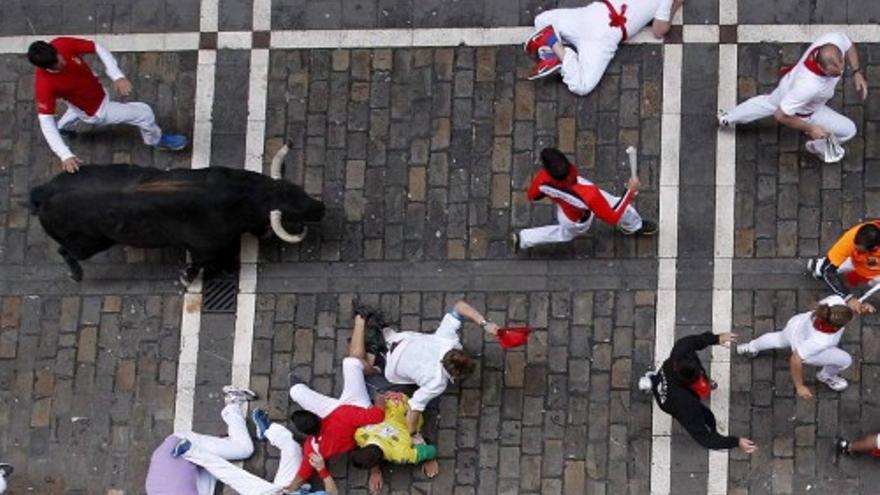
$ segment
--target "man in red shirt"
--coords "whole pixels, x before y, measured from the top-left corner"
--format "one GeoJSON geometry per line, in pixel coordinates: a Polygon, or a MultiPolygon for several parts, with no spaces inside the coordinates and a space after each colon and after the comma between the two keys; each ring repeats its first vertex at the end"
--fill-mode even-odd
{"type": "Polygon", "coordinates": [[[97,126],[119,124],[130,124],[139,127],[145,144],[171,150],[182,150],[187,144],[187,139],[181,135],[163,133],[156,123],[153,111],[147,104],[139,102],[120,103],[111,100],[93,72],[82,58],[83,54],[94,53],[101,59],[117,93],[123,96],[131,95],[132,85],[120,70],[112,54],[105,48],[90,40],[68,37],[58,37],[49,42],[37,41],[31,44],[28,50],[28,59],[37,68],[35,74],[35,98],[41,130],[52,151],[61,159],[63,169],[68,172],[76,172],[81,162],[70,150],[61,138],[61,132],[70,137],[76,134],[69,129],[80,121],[97,126]],[[65,100],[68,106],[65,113],[56,125],[55,116],[57,98],[65,100]]]}
{"type": "Polygon", "coordinates": [[[576,168],[569,161],[562,152],[554,148],[544,148],[541,153],[542,168],[534,178],[527,192],[528,199],[533,202],[548,196],[556,205],[558,224],[521,230],[518,234],[513,232],[511,238],[515,251],[541,244],[571,241],[577,237],[586,234],[590,228],[595,216],[609,225],[616,225],[618,230],[627,235],[653,235],[657,230],[657,223],[641,218],[635,208],[630,204],[633,198],[637,195],[640,183],[637,177],[630,178],[625,195],[621,198],[608,193],[586,179],[579,176],[576,168]]]}

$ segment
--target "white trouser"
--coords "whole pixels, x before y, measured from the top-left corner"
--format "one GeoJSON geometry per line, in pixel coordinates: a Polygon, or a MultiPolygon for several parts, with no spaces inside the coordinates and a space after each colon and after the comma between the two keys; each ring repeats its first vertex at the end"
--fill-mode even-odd
{"type": "MultiPolygon", "coordinates": [[[[852,359],[849,354],[837,347],[830,347],[812,356],[808,359],[804,359],[804,363],[817,367],[822,367],[822,373],[827,376],[836,376],[842,371],[848,368],[852,363],[852,359]]],[[[791,343],[790,332],[796,330],[787,328],[781,331],[768,333],[748,343],[752,350],[757,353],[766,350],[774,349],[791,348],[791,343]]]]}
{"type": "MultiPolygon", "coordinates": [[[[227,404],[220,414],[227,426],[228,437],[219,437],[191,432],[175,432],[173,436],[189,440],[193,447],[211,455],[230,461],[245,459],[252,455],[254,449],[252,441],[247,429],[245,418],[239,405],[235,404],[227,404]]],[[[213,494],[217,479],[205,470],[199,470],[198,485],[198,494],[203,495],[213,494]]]]}
{"type": "Polygon", "coordinates": [[[266,437],[269,443],[280,450],[280,456],[278,469],[272,482],[267,481],[234,465],[227,460],[195,445],[183,455],[185,459],[199,466],[224,483],[225,485],[243,495],[273,495],[283,493],[283,489],[293,481],[302,461],[302,447],[295,442],[290,430],[274,422],[266,431],[266,437]]]}
{"type": "MultiPolygon", "coordinates": [[[[573,222],[566,216],[561,208],[556,206],[558,224],[521,230],[519,234],[520,248],[529,248],[536,245],[551,243],[567,242],[586,234],[590,228],[595,215],[591,215],[587,221],[582,223],[573,222]]],[[[630,203],[617,224],[621,229],[632,232],[642,228],[642,219],[634,207],[630,203]]],[[[602,190],[603,195],[608,203],[613,205],[621,199],[602,190]]]]}
{"type": "MultiPolygon", "coordinates": [[[[770,95],[759,95],[739,104],[727,115],[727,119],[730,124],[748,123],[756,120],[774,115],[779,108],[783,96],[781,91],[778,87],[770,95]]],[[[823,105],[810,116],[802,119],[807,122],[817,126],[836,136],[840,143],[844,143],[852,139],[857,133],[856,125],[852,120],[828,107],[823,105]]],[[[820,156],[824,156],[825,148],[825,139],[810,141],[820,156]]]]}
{"type": "Polygon", "coordinates": [[[93,125],[99,126],[119,124],[128,124],[137,126],[140,130],[144,143],[151,146],[157,145],[163,132],[156,123],[155,116],[149,105],[141,102],[113,102],[106,96],[101,105],[94,115],[90,116],[73,105],[69,104],[67,110],[58,122],[58,129],[63,130],[74,126],[80,121],[93,125]]]}
{"type": "Polygon", "coordinates": [[[315,414],[323,419],[341,405],[353,405],[365,408],[369,408],[372,404],[366,386],[363,364],[359,358],[347,357],[343,359],[343,389],[340,397],[336,399],[319,393],[302,384],[296,384],[290,390],[290,398],[304,409],[315,414]]]}
{"type": "Polygon", "coordinates": [[[565,43],[573,45],[575,49],[566,47],[561,70],[563,81],[572,92],[578,95],[587,95],[597,86],[607,67],[615,55],[622,37],[622,31],[618,28],[609,26],[609,11],[603,3],[596,2],[584,7],[555,9],[544,12],[535,17],[534,24],[537,30],[552,25],[557,34],[565,43]]]}
{"type": "Polygon", "coordinates": [[[4,473],[0,471],[0,494],[5,493],[7,486],[4,473]]]}

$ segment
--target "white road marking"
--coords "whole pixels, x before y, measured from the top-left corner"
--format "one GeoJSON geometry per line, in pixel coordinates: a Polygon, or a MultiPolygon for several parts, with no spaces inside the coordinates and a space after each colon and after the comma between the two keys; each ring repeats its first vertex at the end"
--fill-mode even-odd
{"type": "MultiPolygon", "coordinates": [[[[674,342],[676,315],[676,274],[677,252],[679,183],[682,67],[683,50],[681,45],[666,45],[664,49],[663,72],[663,109],[661,119],[661,133],[663,137],[661,147],[658,250],[658,280],[655,327],[655,369],[659,369],[665,359],[670,353],[674,342]]],[[[656,401],[652,401],[653,406],[652,423],[652,444],[650,489],[652,495],[669,495],[671,488],[671,434],[672,418],[657,407],[656,401]]]]}

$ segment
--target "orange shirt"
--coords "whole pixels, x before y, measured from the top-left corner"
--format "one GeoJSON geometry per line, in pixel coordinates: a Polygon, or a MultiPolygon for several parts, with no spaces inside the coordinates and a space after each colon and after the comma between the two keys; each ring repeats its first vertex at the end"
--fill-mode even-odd
{"type": "Polygon", "coordinates": [[[880,247],[867,252],[859,251],[855,250],[855,238],[859,228],[867,223],[872,223],[880,227],[880,221],[875,221],[856,225],[848,230],[831,248],[827,253],[827,257],[830,262],[836,266],[841,266],[848,258],[851,259],[855,272],[860,276],[866,279],[872,279],[880,277],[880,247]]]}

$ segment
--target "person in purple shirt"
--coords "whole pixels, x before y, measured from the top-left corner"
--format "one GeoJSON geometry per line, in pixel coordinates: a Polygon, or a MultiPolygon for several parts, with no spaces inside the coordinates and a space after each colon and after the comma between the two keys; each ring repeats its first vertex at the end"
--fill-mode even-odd
{"type": "Polygon", "coordinates": [[[187,440],[201,449],[231,461],[241,460],[251,456],[254,449],[242,409],[242,404],[256,398],[256,394],[249,389],[230,386],[223,387],[226,405],[220,414],[228,428],[228,437],[219,437],[191,432],[176,432],[165,439],[152,454],[145,484],[146,495],[213,495],[217,480],[210,473],[181,457],[172,456],[175,446],[182,440],[187,440]]]}

